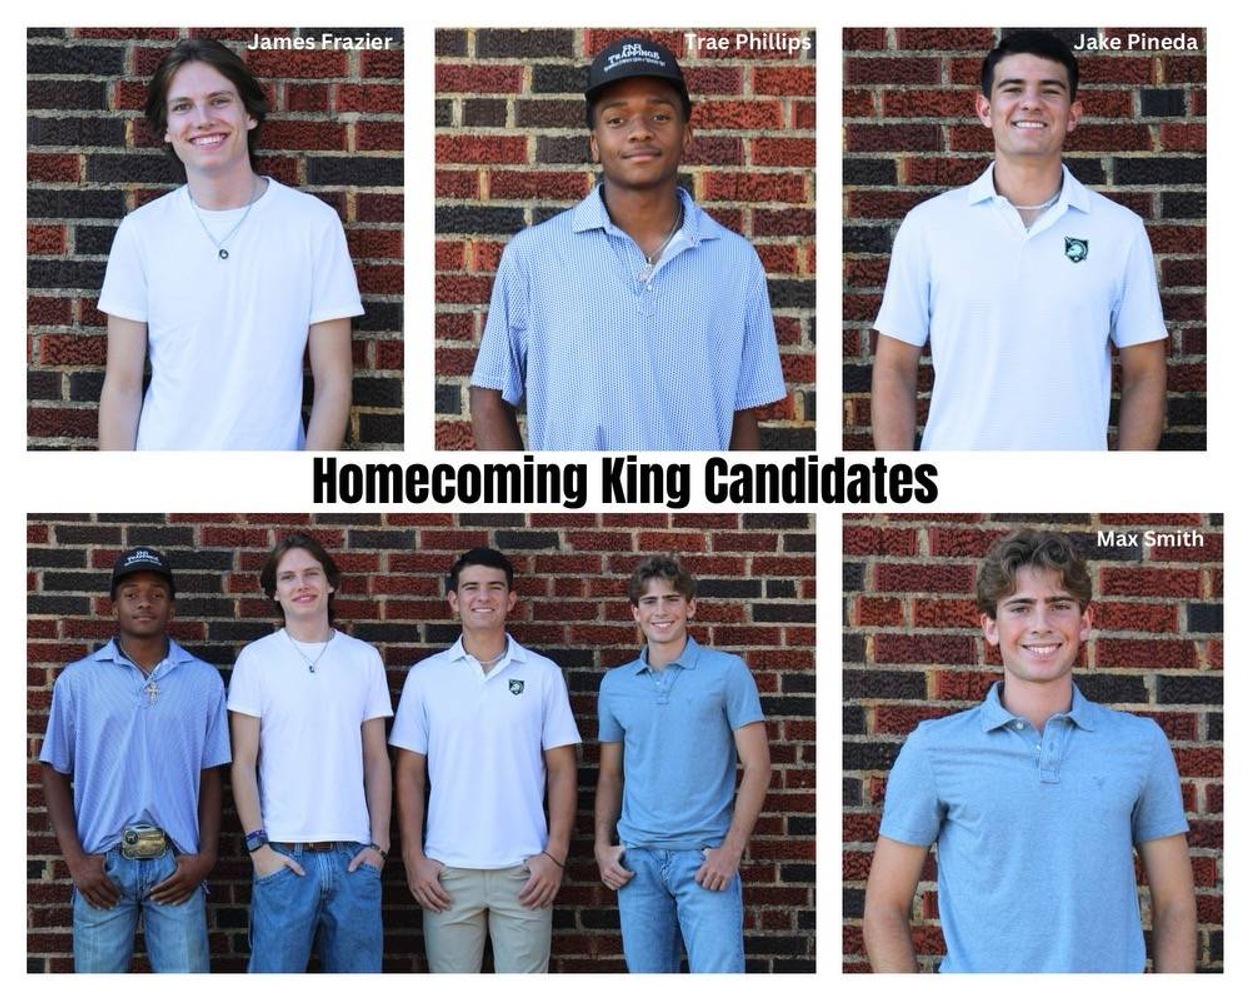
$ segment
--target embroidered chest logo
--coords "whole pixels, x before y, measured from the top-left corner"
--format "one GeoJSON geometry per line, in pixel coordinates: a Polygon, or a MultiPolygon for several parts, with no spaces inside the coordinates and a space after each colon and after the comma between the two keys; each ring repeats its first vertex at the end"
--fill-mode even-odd
{"type": "Polygon", "coordinates": [[[1089,249],[1089,245],[1088,240],[1065,236],[1065,255],[1072,263],[1079,263],[1083,261],[1088,257],[1089,249]]]}
{"type": "Polygon", "coordinates": [[[523,692],[525,685],[524,680],[514,679],[510,679],[508,683],[508,689],[511,694],[515,696],[519,695],[523,692]]]}

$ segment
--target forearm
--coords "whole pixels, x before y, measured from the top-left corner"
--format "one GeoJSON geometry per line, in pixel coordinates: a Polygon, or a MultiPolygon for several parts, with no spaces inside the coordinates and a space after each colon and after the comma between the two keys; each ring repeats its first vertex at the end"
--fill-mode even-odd
{"type": "Polygon", "coordinates": [[[725,845],[732,847],[739,855],[743,853],[760,814],[771,780],[771,765],[767,762],[745,765],[733,812],[730,828],[724,841],[725,845]]]}
{"type": "Polygon", "coordinates": [[[1118,444],[1118,450],[1154,450],[1158,447],[1164,426],[1166,391],[1165,380],[1152,377],[1138,379],[1124,385],[1121,393],[1118,444]]]}
{"type": "Polygon", "coordinates": [[[74,865],[85,855],[77,832],[70,777],[55,770],[51,765],[42,764],[42,785],[49,822],[67,864],[74,865]]]}
{"type": "Polygon", "coordinates": [[[909,378],[890,368],[877,365],[873,369],[871,408],[871,416],[874,446],[879,451],[909,451],[915,449],[916,417],[916,377],[909,378]]]}
{"type": "Polygon", "coordinates": [[[425,784],[424,769],[406,762],[404,758],[405,751],[400,751],[400,757],[396,767],[396,803],[402,851],[406,863],[424,858],[423,835],[425,804],[425,784]]]}
{"type": "Polygon", "coordinates": [[[135,450],[138,424],[142,405],[142,384],[120,383],[106,374],[101,393],[98,415],[98,440],[100,450],[135,450]]]}
{"type": "Polygon", "coordinates": [[[1152,947],[1155,973],[1193,973],[1196,966],[1197,930],[1196,907],[1192,895],[1188,899],[1154,909],[1152,919],[1152,947]]]}
{"type": "Polygon", "coordinates": [[[623,781],[622,776],[606,774],[601,770],[597,782],[594,809],[594,844],[596,849],[611,846],[615,837],[617,822],[620,816],[622,799],[623,781]]]}
{"type": "Polygon", "coordinates": [[[198,810],[199,834],[199,854],[215,860],[217,856],[221,825],[222,803],[222,785],[220,767],[212,767],[201,770],[198,810]]]}
{"type": "Polygon", "coordinates": [[[918,972],[908,913],[891,909],[870,908],[865,911],[863,926],[865,946],[873,973],[913,973],[918,972]]]}
{"type": "Polygon", "coordinates": [[[314,395],[306,437],[305,451],[334,451],[342,448],[351,404],[351,380],[350,372],[345,377],[325,378],[315,380],[314,395]]]}
{"type": "Polygon", "coordinates": [[[548,770],[547,789],[549,826],[546,850],[562,866],[567,859],[575,821],[577,773],[575,762],[573,766],[548,770]]]}
{"type": "Polygon", "coordinates": [[[760,436],[756,411],[752,409],[735,411],[728,449],[732,451],[760,451],[760,436]]]}
{"type": "Polygon", "coordinates": [[[235,758],[231,766],[231,781],[236,813],[244,834],[263,828],[263,823],[255,764],[255,760],[235,758]]]}
{"type": "Polygon", "coordinates": [[[473,386],[470,389],[470,406],[475,446],[477,450],[492,451],[524,450],[514,406],[503,400],[500,391],[473,386]]]}
{"type": "Polygon", "coordinates": [[[366,799],[370,822],[371,840],[385,851],[389,851],[392,795],[391,772],[388,758],[384,752],[377,758],[366,761],[365,785],[366,799]]]}

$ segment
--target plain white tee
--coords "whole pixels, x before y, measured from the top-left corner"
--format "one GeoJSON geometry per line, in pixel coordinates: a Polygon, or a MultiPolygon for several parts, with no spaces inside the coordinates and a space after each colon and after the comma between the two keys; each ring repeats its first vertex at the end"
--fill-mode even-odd
{"type": "Polygon", "coordinates": [[[367,843],[372,840],[365,794],[361,726],[367,720],[393,715],[384,667],[380,655],[371,645],[337,631],[312,671],[282,629],[243,648],[231,674],[227,710],[260,718],[259,783],[263,825],[271,840],[283,842],[349,841],[367,843]]]}
{"type": "Polygon", "coordinates": [[[935,381],[921,448],[953,450],[986,449],[1105,450],[1111,393],[1111,342],[1121,348],[1167,337],[1150,245],[1142,220],[1131,211],[1084,187],[1064,167],[1061,199],[1026,231],[1017,210],[994,190],[992,165],[976,182],[926,201],[909,212],[896,236],[882,305],[874,326],[881,333],[915,346],[930,344],[935,381]]]}
{"type": "Polygon", "coordinates": [[[547,826],[543,808],[546,788],[545,750],[580,742],[562,674],[556,663],[520,646],[509,635],[506,656],[488,673],[465,651],[461,642],[409,668],[389,742],[395,746],[425,755],[430,794],[424,854],[453,868],[496,869],[511,867],[546,848],[547,826]]]}
{"type": "Polygon", "coordinates": [[[194,208],[185,185],[137,209],[120,223],[110,254],[98,309],[111,315],[147,324],[151,379],[142,404],[136,446],[140,449],[218,449],[289,450],[303,447],[304,431],[301,415],[305,348],[311,324],[364,313],[341,222],[333,209],[318,199],[271,180],[245,220],[246,207],[217,212],[194,208]],[[241,222],[225,245],[230,257],[222,261],[195,212],[219,241],[241,222]]]}

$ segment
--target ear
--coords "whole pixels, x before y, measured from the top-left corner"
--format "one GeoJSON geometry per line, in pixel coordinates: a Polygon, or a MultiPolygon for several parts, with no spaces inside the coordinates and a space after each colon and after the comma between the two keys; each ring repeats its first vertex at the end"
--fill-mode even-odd
{"type": "Polygon", "coordinates": [[[173,141],[168,130],[168,128],[164,133],[163,138],[163,142],[170,144],[172,144],[173,141]]]}
{"type": "Polygon", "coordinates": [[[1087,605],[1081,616],[1081,623],[1079,633],[1079,639],[1083,641],[1087,640],[1092,629],[1092,605],[1087,605]]]}
{"type": "Polygon", "coordinates": [[[247,128],[249,131],[257,127],[257,121],[249,116],[247,122],[247,128]]]}
{"type": "Polygon", "coordinates": [[[1078,100],[1071,103],[1069,111],[1066,132],[1070,134],[1074,131],[1083,113],[1083,107],[1080,101],[1078,100]]]}
{"type": "Polygon", "coordinates": [[[993,646],[998,646],[999,642],[999,635],[996,620],[983,612],[980,616],[980,621],[984,636],[987,642],[993,646]]]}
{"type": "Polygon", "coordinates": [[[989,101],[979,90],[975,99],[975,109],[978,118],[985,127],[992,127],[991,107],[989,101]]]}
{"type": "Polygon", "coordinates": [[[447,596],[447,600],[453,617],[458,617],[458,595],[456,591],[448,591],[447,596]]]}
{"type": "Polygon", "coordinates": [[[592,133],[589,138],[589,142],[592,162],[597,164],[601,162],[599,148],[596,136],[592,133]]]}
{"type": "Polygon", "coordinates": [[[688,121],[683,128],[682,147],[683,161],[689,153],[694,141],[693,131],[691,126],[688,121]]]}
{"type": "Polygon", "coordinates": [[[688,601],[687,610],[687,618],[694,618],[696,611],[696,599],[692,598],[688,601]]]}
{"type": "Polygon", "coordinates": [[[506,611],[511,612],[517,600],[517,594],[515,590],[511,590],[508,594],[506,611]]]}
{"type": "Polygon", "coordinates": [[[635,622],[640,622],[640,610],[638,605],[631,603],[630,607],[633,618],[635,622]]]}

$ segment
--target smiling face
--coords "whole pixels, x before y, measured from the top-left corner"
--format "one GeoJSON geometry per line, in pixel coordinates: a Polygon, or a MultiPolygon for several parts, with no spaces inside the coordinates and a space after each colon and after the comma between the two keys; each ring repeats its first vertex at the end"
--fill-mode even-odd
{"type": "Polygon", "coordinates": [[[173,610],[173,603],[168,582],[158,573],[140,571],[125,577],[117,586],[113,601],[119,632],[123,639],[149,639],[164,635],[173,610]]]}
{"type": "Polygon", "coordinates": [[[679,649],[685,646],[689,619],[694,615],[696,604],[695,599],[687,597],[675,588],[672,581],[663,577],[652,577],[647,583],[636,605],[631,606],[634,619],[639,625],[650,646],[669,646],[679,649]]]}
{"type": "Polygon", "coordinates": [[[989,98],[978,92],[975,107],[980,121],[993,132],[997,157],[1002,158],[1059,158],[1066,135],[1074,130],[1081,114],[1081,102],[1072,100],[1066,70],[1062,64],[1035,55],[1022,53],[1004,56],[994,68],[994,78],[989,98]]]}
{"type": "Polygon", "coordinates": [[[328,606],[330,596],[334,591],[322,565],[313,554],[303,548],[290,548],[279,560],[276,571],[274,597],[281,606],[285,622],[289,625],[293,623],[313,625],[327,623],[329,617],[328,606]]]}
{"type": "Polygon", "coordinates": [[[1091,613],[1088,605],[1082,612],[1078,599],[1063,587],[1059,572],[1025,566],[1016,573],[1014,590],[997,601],[995,618],[982,613],[981,622],[986,640],[1000,649],[1005,669],[1005,682],[1009,688],[1023,684],[1045,684],[1067,680],[1091,627],[1091,613]]]}
{"type": "Polygon", "coordinates": [[[509,589],[506,572],[501,568],[490,566],[471,564],[462,567],[459,571],[456,590],[448,592],[448,601],[454,615],[459,616],[463,631],[474,633],[503,633],[505,626],[506,618],[516,601],[516,592],[509,589]]]}
{"type": "Polygon", "coordinates": [[[257,125],[256,120],[249,116],[234,84],[208,63],[196,61],[184,64],[174,75],[169,87],[166,102],[167,125],[164,137],[189,172],[216,174],[249,166],[247,134],[257,125]]]}
{"type": "Polygon", "coordinates": [[[594,110],[594,126],[590,139],[593,160],[602,165],[605,184],[618,188],[644,190],[675,182],[680,164],[693,139],[691,130],[683,115],[681,97],[674,88],[661,80],[648,77],[625,79],[610,87],[599,96],[594,110]]]}

